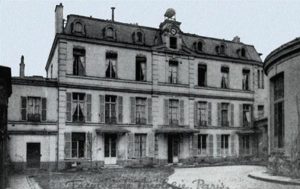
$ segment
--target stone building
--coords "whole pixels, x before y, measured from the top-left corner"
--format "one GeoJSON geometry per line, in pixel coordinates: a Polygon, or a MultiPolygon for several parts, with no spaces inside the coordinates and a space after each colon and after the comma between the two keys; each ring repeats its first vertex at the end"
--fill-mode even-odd
{"type": "Polygon", "coordinates": [[[268,76],[270,85],[269,95],[270,99],[269,134],[269,138],[270,152],[281,153],[288,157],[293,159],[293,155],[296,151],[300,152],[300,134],[299,136],[300,128],[300,86],[299,82],[300,78],[300,39],[297,38],[281,46],[273,51],[266,57],[264,67],[265,72],[268,76]]]}
{"type": "Polygon", "coordinates": [[[118,22],[113,19],[107,20],[77,15],[68,15],[65,23],[63,16],[63,4],[55,7],[55,36],[46,66],[47,78],[22,76],[13,78],[13,94],[10,99],[9,112],[9,127],[11,134],[10,146],[11,150],[10,157],[19,167],[30,166],[63,168],[69,166],[102,166],[106,164],[128,165],[137,164],[163,164],[234,157],[252,156],[258,154],[259,141],[254,122],[268,115],[266,100],[267,95],[262,61],[254,46],[242,43],[238,36],[231,40],[218,39],[186,33],[180,29],[181,23],[175,19],[175,11],[169,8],[162,23],[156,28],[118,22]]]}

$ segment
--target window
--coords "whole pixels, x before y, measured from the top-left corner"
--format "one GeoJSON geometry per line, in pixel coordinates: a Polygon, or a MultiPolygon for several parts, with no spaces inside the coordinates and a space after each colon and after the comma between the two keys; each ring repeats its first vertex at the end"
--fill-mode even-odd
{"type": "Polygon", "coordinates": [[[106,55],[106,72],[105,74],[107,78],[116,78],[117,76],[117,53],[113,52],[107,52],[106,55]]]}
{"type": "Polygon", "coordinates": [[[107,29],[106,27],[105,33],[105,37],[110,39],[114,39],[114,31],[112,27],[108,27],[107,29]]]}
{"type": "Polygon", "coordinates": [[[249,90],[250,88],[249,89],[249,84],[250,70],[245,70],[244,68],[243,72],[242,87],[243,90],[249,90]]]}
{"type": "Polygon", "coordinates": [[[242,138],[242,154],[247,155],[251,154],[250,153],[250,136],[248,135],[243,135],[242,138]]]}
{"type": "Polygon", "coordinates": [[[274,117],[274,138],[275,146],[279,148],[283,148],[284,146],[284,133],[285,128],[284,123],[284,77],[283,73],[276,75],[272,80],[271,79],[273,86],[273,97],[274,117]]]}
{"type": "Polygon", "coordinates": [[[85,133],[72,133],[72,146],[71,150],[72,158],[84,158],[85,156],[85,152],[86,146],[85,148],[86,142],[86,138],[85,133]]]}
{"type": "Polygon", "coordinates": [[[72,96],[72,105],[73,109],[72,118],[73,122],[84,122],[85,120],[85,94],[83,93],[73,93],[72,96]]]}
{"type": "Polygon", "coordinates": [[[223,155],[227,155],[229,152],[229,135],[221,135],[221,152],[223,155]]]}
{"type": "Polygon", "coordinates": [[[217,48],[215,49],[218,54],[224,55],[225,53],[225,45],[221,44],[223,45],[219,45],[215,47],[217,48]]]}
{"type": "Polygon", "coordinates": [[[203,154],[204,156],[207,152],[207,137],[208,139],[207,135],[199,134],[198,137],[198,154],[203,154]]]}
{"type": "Polygon", "coordinates": [[[246,104],[243,104],[243,127],[249,127],[251,122],[251,116],[250,105],[246,104]]]}
{"type": "Polygon", "coordinates": [[[227,103],[221,103],[221,125],[225,127],[228,127],[229,125],[229,118],[228,120],[229,112],[228,113],[229,104],[227,103]]]}
{"type": "Polygon", "coordinates": [[[106,95],[105,98],[105,123],[116,123],[117,121],[117,119],[116,114],[117,116],[116,109],[116,101],[117,97],[116,96],[106,95]]]}
{"type": "Polygon", "coordinates": [[[229,89],[229,68],[224,66],[222,66],[221,69],[221,88],[227,89],[228,87],[229,89]]]}
{"type": "Polygon", "coordinates": [[[146,124],[146,98],[136,98],[136,123],[139,124],[146,124]]]}
{"type": "Polygon", "coordinates": [[[198,102],[197,113],[198,126],[207,126],[207,102],[198,102]]]}
{"type": "Polygon", "coordinates": [[[73,51],[73,75],[77,75],[81,76],[85,75],[85,51],[84,49],[80,49],[74,48],[73,51]]]}
{"type": "Polygon", "coordinates": [[[143,41],[143,36],[142,32],[138,32],[136,33],[137,37],[137,40],[136,41],[140,43],[144,42],[143,41]]]}
{"type": "Polygon", "coordinates": [[[177,38],[175,37],[171,37],[169,38],[170,42],[170,48],[175,49],[177,49],[177,38]]]}
{"type": "Polygon", "coordinates": [[[170,99],[169,102],[169,124],[174,125],[178,125],[179,119],[179,101],[174,99],[170,99]]]}
{"type": "Polygon", "coordinates": [[[264,89],[264,74],[263,70],[257,70],[257,81],[258,85],[257,83],[258,87],[259,88],[264,89]]]}
{"type": "Polygon", "coordinates": [[[81,23],[79,22],[77,22],[75,23],[74,32],[81,33],[83,32],[83,27],[81,23]]]}
{"type": "Polygon", "coordinates": [[[137,158],[141,158],[146,156],[146,141],[147,135],[145,134],[135,134],[135,157],[137,158]]]}
{"type": "Polygon", "coordinates": [[[206,86],[206,79],[207,75],[206,71],[207,69],[206,65],[199,64],[198,67],[198,86],[206,86]]]}
{"type": "Polygon", "coordinates": [[[178,83],[178,62],[176,61],[169,61],[169,83],[173,83],[174,84],[178,83]]]}
{"type": "Polygon", "coordinates": [[[139,81],[146,81],[146,58],[144,57],[137,56],[136,59],[136,80],[139,81]]]}
{"type": "Polygon", "coordinates": [[[260,118],[264,117],[264,105],[258,105],[258,118],[260,118]]]}
{"type": "Polygon", "coordinates": [[[246,50],[243,48],[241,48],[241,52],[240,53],[241,57],[246,57],[246,50]]]}
{"type": "Polygon", "coordinates": [[[36,97],[21,97],[21,120],[25,121],[38,122],[42,121],[46,121],[46,109],[47,103],[46,98],[36,97]]]}
{"type": "Polygon", "coordinates": [[[203,48],[203,44],[200,40],[199,42],[197,42],[196,46],[196,50],[200,52],[201,52],[203,48]]]}
{"type": "Polygon", "coordinates": [[[265,71],[261,70],[261,88],[264,89],[264,72],[265,71]]]}

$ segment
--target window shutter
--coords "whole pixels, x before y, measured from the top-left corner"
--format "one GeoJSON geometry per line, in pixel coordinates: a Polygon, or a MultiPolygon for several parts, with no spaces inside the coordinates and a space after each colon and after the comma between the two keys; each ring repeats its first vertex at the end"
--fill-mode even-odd
{"type": "Polygon", "coordinates": [[[169,125],[169,111],[168,113],[169,105],[169,99],[164,99],[164,123],[165,125],[169,125]]]}
{"type": "Polygon", "coordinates": [[[135,124],[136,122],[136,98],[134,97],[130,97],[130,119],[132,124],[135,124]]]}
{"type": "Polygon", "coordinates": [[[155,157],[159,156],[158,155],[159,149],[158,141],[159,143],[159,135],[155,135],[155,157]]]}
{"type": "Polygon", "coordinates": [[[231,114],[231,126],[234,127],[234,104],[230,104],[231,114]]]}
{"type": "Polygon", "coordinates": [[[23,97],[22,95],[21,100],[21,120],[25,121],[26,119],[27,121],[27,97],[23,97]]]}
{"type": "Polygon", "coordinates": [[[72,121],[72,114],[71,116],[72,112],[71,114],[72,107],[71,96],[72,93],[66,93],[67,102],[66,107],[66,113],[67,121],[72,121]]]}
{"type": "Polygon", "coordinates": [[[155,134],[153,132],[149,132],[151,133],[148,133],[147,137],[148,141],[148,156],[150,157],[154,157],[155,153],[155,134]]]}
{"type": "Polygon", "coordinates": [[[222,126],[221,123],[221,103],[218,103],[217,105],[218,111],[217,109],[218,113],[218,126],[222,126]]]}
{"type": "Polygon", "coordinates": [[[208,135],[208,139],[209,149],[209,155],[212,156],[213,156],[213,135],[209,134],[211,135],[208,135]]]}
{"type": "Polygon", "coordinates": [[[148,124],[152,124],[152,118],[153,120],[152,115],[152,98],[148,98],[147,100],[148,104],[148,124]]]}
{"type": "Polygon", "coordinates": [[[239,107],[239,115],[240,127],[243,127],[243,104],[240,104],[239,107]]]}
{"type": "Polygon", "coordinates": [[[253,123],[254,125],[253,120],[254,120],[253,115],[254,110],[253,109],[253,105],[250,105],[250,126],[253,127],[254,126],[253,123]]]}
{"type": "Polygon", "coordinates": [[[232,135],[230,136],[231,140],[231,156],[235,156],[236,155],[235,150],[235,139],[234,135],[232,135]]]}
{"type": "Polygon", "coordinates": [[[198,134],[194,134],[193,137],[192,142],[193,156],[197,156],[198,154],[198,136],[199,138],[198,134]]]}
{"type": "Polygon", "coordinates": [[[199,125],[198,122],[198,115],[197,117],[198,112],[198,108],[197,107],[198,103],[196,100],[194,103],[194,127],[197,127],[199,125]]]}
{"type": "Polygon", "coordinates": [[[100,123],[104,123],[105,121],[105,102],[104,95],[99,95],[100,108],[99,113],[99,121],[100,123]]]}
{"type": "Polygon", "coordinates": [[[134,145],[134,135],[133,133],[129,133],[128,136],[128,159],[130,159],[134,158],[134,154],[135,150],[134,145]]]}
{"type": "Polygon", "coordinates": [[[71,133],[66,133],[68,132],[64,133],[65,146],[64,147],[65,159],[67,159],[71,158],[71,133]]]}
{"type": "Polygon", "coordinates": [[[239,146],[239,156],[242,156],[243,154],[243,150],[242,141],[242,137],[240,134],[238,138],[239,146]]]}
{"type": "Polygon", "coordinates": [[[208,120],[208,126],[211,126],[212,124],[212,103],[210,102],[208,102],[208,117],[207,122],[208,120]]]}
{"type": "Polygon", "coordinates": [[[217,134],[219,135],[215,135],[217,136],[217,155],[220,156],[221,156],[221,135],[217,134]]]}
{"type": "Polygon", "coordinates": [[[119,123],[123,123],[123,97],[122,96],[118,96],[118,121],[119,123]]]}
{"type": "Polygon", "coordinates": [[[42,98],[42,121],[46,121],[47,117],[47,99],[46,98],[42,98]]]}
{"type": "Polygon", "coordinates": [[[92,133],[88,132],[87,134],[86,132],[86,150],[87,158],[89,159],[93,158],[91,157],[92,155],[92,133]]]}
{"type": "Polygon", "coordinates": [[[92,110],[92,104],[91,100],[92,102],[91,94],[87,94],[86,103],[87,109],[86,107],[87,111],[87,119],[86,119],[89,123],[91,120],[92,114],[91,116],[92,112],[91,114],[92,110]]]}
{"type": "Polygon", "coordinates": [[[180,100],[180,125],[184,125],[185,124],[185,120],[184,117],[185,119],[184,114],[185,114],[184,111],[184,100],[180,100]]]}

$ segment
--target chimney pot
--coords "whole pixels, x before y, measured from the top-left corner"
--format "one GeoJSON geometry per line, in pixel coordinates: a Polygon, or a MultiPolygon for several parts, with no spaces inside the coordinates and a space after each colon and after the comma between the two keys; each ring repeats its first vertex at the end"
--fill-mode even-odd
{"type": "Polygon", "coordinates": [[[232,41],[238,43],[240,43],[240,37],[239,36],[235,36],[232,41]]]}
{"type": "Polygon", "coordinates": [[[25,69],[24,56],[22,55],[21,57],[20,70],[19,76],[22,78],[25,77],[25,69]]]}
{"type": "Polygon", "coordinates": [[[63,4],[61,3],[58,5],[56,5],[55,10],[55,34],[58,33],[63,33],[64,24],[63,13],[63,4]]]}
{"type": "Polygon", "coordinates": [[[112,22],[114,22],[114,13],[115,7],[111,7],[112,13],[112,22]]]}

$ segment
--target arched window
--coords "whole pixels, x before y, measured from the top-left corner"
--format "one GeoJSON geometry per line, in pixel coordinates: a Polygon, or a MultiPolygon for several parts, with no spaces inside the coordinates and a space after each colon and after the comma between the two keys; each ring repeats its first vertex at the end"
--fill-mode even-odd
{"type": "Polygon", "coordinates": [[[223,45],[220,45],[220,54],[225,54],[225,45],[221,44],[223,45]]]}
{"type": "Polygon", "coordinates": [[[203,45],[204,44],[200,41],[198,42],[197,43],[197,47],[196,47],[198,51],[202,51],[203,45]]]}
{"type": "Polygon", "coordinates": [[[137,42],[143,42],[143,36],[142,31],[141,33],[140,31],[136,33],[137,38],[136,39],[137,42]]]}
{"type": "Polygon", "coordinates": [[[246,57],[246,51],[243,47],[241,50],[241,57],[246,57]]]}
{"type": "Polygon", "coordinates": [[[76,22],[78,23],[75,23],[74,31],[78,33],[82,33],[83,31],[83,27],[81,23],[80,22],[76,22]]]}
{"type": "Polygon", "coordinates": [[[106,29],[105,37],[106,36],[108,38],[114,38],[114,33],[113,28],[110,27],[106,29]]]}

